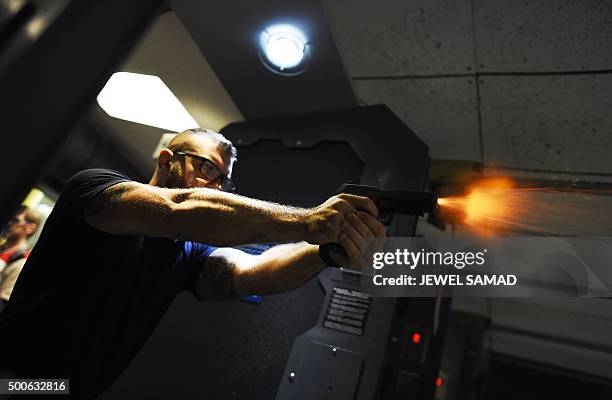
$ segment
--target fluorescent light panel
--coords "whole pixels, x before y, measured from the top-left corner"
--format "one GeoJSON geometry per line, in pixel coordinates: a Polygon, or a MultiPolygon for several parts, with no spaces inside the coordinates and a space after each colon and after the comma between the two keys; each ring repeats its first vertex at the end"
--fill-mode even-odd
{"type": "Polygon", "coordinates": [[[156,76],[125,72],[118,72],[113,74],[97,97],[97,101],[100,106],[109,116],[120,119],[160,128],[175,132],[198,127],[197,123],[176,97],[160,78],[156,76]]]}

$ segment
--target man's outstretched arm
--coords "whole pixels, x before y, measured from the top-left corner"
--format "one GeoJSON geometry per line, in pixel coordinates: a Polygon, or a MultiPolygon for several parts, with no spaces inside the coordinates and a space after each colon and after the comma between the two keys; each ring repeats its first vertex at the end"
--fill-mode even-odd
{"type": "Polygon", "coordinates": [[[220,300],[253,294],[259,294],[263,295],[284,292],[302,285],[321,271],[325,266],[323,262],[318,255],[318,246],[305,243],[278,245],[259,255],[252,255],[233,248],[219,248],[210,255],[201,271],[193,291],[197,298],[205,300],[220,300]]]}
{"type": "Polygon", "coordinates": [[[343,232],[342,225],[347,215],[361,210],[375,217],[379,214],[373,201],[367,198],[349,195],[334,196],[318,207],[307,209],[285,206],[205,188],[189,189],[170,189],[132,182],[122,182],[108,188],[94,198],[85,208],[85,221],[90,225],[106,233],[163,237],[196,241],[216,246],[231,246],[250,243],[280,243],[306,241],[313,243],[340,243],[340,236],[343,232]]]}

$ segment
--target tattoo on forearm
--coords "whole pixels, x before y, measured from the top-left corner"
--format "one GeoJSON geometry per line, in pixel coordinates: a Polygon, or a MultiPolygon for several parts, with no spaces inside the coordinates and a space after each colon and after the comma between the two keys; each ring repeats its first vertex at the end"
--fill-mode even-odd
{"type": "Polygon", "coordinates": [[[235,298],[234,283],[234,274],[235,264],[223,257],[209,257],[206,263],[203,267],[197,282],[195,293],[197,297],[203,300],[222,300],[235,298]]]}

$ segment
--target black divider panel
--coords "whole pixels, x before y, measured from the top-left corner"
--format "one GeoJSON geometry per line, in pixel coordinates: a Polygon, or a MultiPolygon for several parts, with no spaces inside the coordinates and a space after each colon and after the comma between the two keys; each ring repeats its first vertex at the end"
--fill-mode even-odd
{"type": "MultiPolygon", "coordinates": [[[[269,399],[274,398],[295,338],[315,325],[320,312],[324,296],[316,278],[301,287],[283,294],[264,297],[259,305],[239,301],[218,303],[199,302],[188,292],[178,297],[145,346],[118,381],[100,399],[107,399],[269,399]]],[[[279,141],[259,141],[250,146],[239,148],[239,160],[233,173],[240,194],[300,206],[312,206],[318,204],[334,193],[338,186],[345,181],[359,181],[364,164],[345,142],[323,142],[309,149],[288,149],[279,141]]]]}
{"type": "Polygon", "coordinates": [[[239,148],[238,162],[233,176],[238,186],[239,194],[287,204],[292,204],[307,207],[318,205],[336,192],[341,184],[348,181],[358,182],[364,165],[359,158],[345,142],[323,142],[309,149],[297,148],[287,149],[283,143],[277,140],[266,140],[258,142],[251,146],[239,148]]]}

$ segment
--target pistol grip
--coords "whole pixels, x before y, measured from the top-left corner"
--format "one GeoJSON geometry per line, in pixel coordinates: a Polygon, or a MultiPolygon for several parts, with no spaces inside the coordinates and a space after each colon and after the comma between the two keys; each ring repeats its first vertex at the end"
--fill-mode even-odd
{"type": "Polygon", "coordinates": [[[394,210],[391,208],[387,208],[379,207],[379,213],[378,218],[380,222],[387,226],[391,225],[392,220],[394,215],[394,210]]]}
{"type": "Polygon", "coordinates": [[[346,254],[344,250],[340,244],[336,243],[328,243],[319,246],[319,255],[328,266],[339,268],[344,267],[334,261],[330,254],[332,251],[337,252],[342,254],[346,254]]]}

